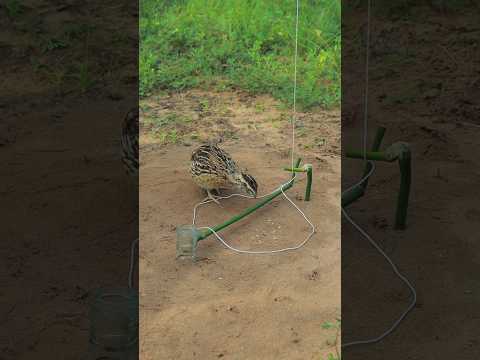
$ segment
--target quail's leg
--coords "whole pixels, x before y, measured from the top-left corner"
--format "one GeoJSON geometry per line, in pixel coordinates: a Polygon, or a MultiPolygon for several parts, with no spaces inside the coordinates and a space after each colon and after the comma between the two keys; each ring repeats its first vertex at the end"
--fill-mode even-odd
{"type": "Polygon", "coordinates": [[[207,189],[208,197],[212,200],[217,204],[220,205],[220,203],[215,196],[216,195],[214,195],[208,190],[207,189]]]}
{"type": "Polygon", "coordinates": [[[221,206],[219,201],[216,198],[210,191],[211,190],[207,190],[208,197],[206,198],[210,199],[220,206],[221,206]]]}

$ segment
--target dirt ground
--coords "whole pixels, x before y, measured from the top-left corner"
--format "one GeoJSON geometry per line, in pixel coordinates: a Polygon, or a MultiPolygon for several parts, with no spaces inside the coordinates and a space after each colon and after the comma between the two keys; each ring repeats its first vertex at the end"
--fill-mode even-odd
{"type": "MultiPolygon", "coordinates": [[[[222,138],[224,148],[258,180],[260,195],[271,191],[289,176],[281,169],[289,164],[290,128],[288,113],[269,97],[254,97],[241,93],[214,93],[191,91],[170,96],[165,93],[142,102],[142,117],[140,195],[140,349],[142,359],[324,359],[330,353],[335,354],[340,340],[336,329],[323,329],[322,324],[336,322],[340,317],[340,198],[339,111],[317,111],[299,114],[297,154],[314,167],[314,180],[311,202],[302,201],[305,188],[304,178],[288,192],[315,224],[317,232],[306,246],[295,252],[271,255],[250,255],[233,253],[212,237],[200,242],[198,250],[199,262],[175,260],[175,227],[192,222],[192,208],[205,196],[191,180],[188,170],[191,150],[203,141],[222,138]],[[176,119],[175,123],[166,124],[165,119],[176,119]],[[170,135],[169,126],[176,131],[175,137],[170,135]],[[155,125],[163,123],[161,132],[155,125]]],[[[226,241],[237,248],[255,250],[276,249],[299,244],[309,233],[309,226],[285,199],[279,199],[221,233],[226,241]]],[[[222,207],[210,204],[200,209],[198,224],[209,225],[220,223],[252,204],[254,200],[232,199],[222,202],[222,207]]]]}
{"type": "Polygon", "coordinates": [[[69,1],[43,1],[0,2],[0,65],[2,72],[0,83],[0,162],[3,166],[0,172],[0,256],[1,260],[0,283],[0,359],[19,360],[51,358],[64,359],[86,359],[89,339],[89,322],[88,313],[91,291],[104,286],[126,286],[131,242],[138,234],[136,189],[129,182],[121,161],[120,130],[125,113],[137,103],[136,93],[138,70],[135,65],[138,27],[135,20],[136,4],[107,1],[100,6],[94,1],[69,1]],[[17,15],[8,14],[4,4],[20,5],[17,15]],[[131,51],[125,51],[126,44],[131,44],[131,51]]]}
{"type": "MultiPolygon", "coordinates": [[[[393,334],[378,344],[345,349],[343,353],[345,359],[384,360],[387,353],[389,359],[480,359],[480,345],[478,340],[480,287],[478,274],[479,258],[478,226],[480,218],[478,185],[480,180],[478,152],[480,125],[478,114],[480,52],[478,45],[478,13],[446,16],[424,8],[415,9],[414,15],[391,21],[383,17],[375,7],[372,35],[369,135],[370,145],[377,125],[387,127],[384,147],[396,141],[410,142],[413,156],[413,176],[407,230],[393,231],[396,200],[399,184],[398,164],[379,163],[364,197],[348,209],[350,214],[387,252],[397,264],[400,270],[416,287],[418,295],[417,306],[393,334]]],[[[406,307],[410,300],[409,291],[394,274],[386,262],[346,220],[342,225],[342,337],[345,342],[375,337],[387,329],[406,307]]],[[[342,144],[346,148],[362,148],[363,51],[361,42],[355,41],[357,48],[345,44],[359,37],[366,15],[348,19],[343,33],[344,69],[344,102],[342,111],[342,144]]],[[[362,170],[361,162],[342,158],[342,180],[345,187],[358,180],[362,170]]]]}

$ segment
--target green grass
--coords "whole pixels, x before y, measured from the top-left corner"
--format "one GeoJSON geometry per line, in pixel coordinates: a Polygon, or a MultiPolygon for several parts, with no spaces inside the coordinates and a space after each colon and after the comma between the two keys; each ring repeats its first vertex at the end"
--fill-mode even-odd
{"type": "Polygon", "coordinates": [[[11,18],[15,18],[21,13],[22,7],[21,3],[17,0],[6,0],[5,5],[7,12],[8,16],[11,18]]]}
{"type": "Polygon", "coordinates": [[[327,330],[333,330],[335,331],[335,335],[334,339],[330,340],[327,341],[327,344],[334,347],[335,349],[335,354],[330,353],[325,360],[341,360],[341,356],[338,349],[339,346],[338,341],[338,336],[341,330],[341,323],[340,319],[337,319],[335,323],[330,322],[326,322],[321,325],[322,329],[327,330]]]}
{"type": "Polygon", "coordinates": [[[67,47],[68,46],[66,42],[61,39],[53,38],[49,38],[44,40],[44,43],[42,47],[42,52],[44,52],[44,53],[59,49],[63,49],[67,47]]]}
{"type": "MultiPolygon", "coordinates": [[[[269,94],[289,105],[292,101],[295,22],[295,0],[140,0],[140,95],[145,97],[158,90],[179,91],[194,87],[212,88],[217,90],[242,89],[255,94],[269,94]]],[[[341,42],[340,38],[341,0],[302,0],[300,14],[297,100],[299,105],[305,108],[318,105],[326,107],[337,106],[340,101],[341,42]]]]}
{"type": "MultiPolygon", "coordinates": [[[[153,113],[150,113],[150,108],[148,105],[140,103],[140,107],[142,111],[147,113],[148,115],[143,118],[143,125],[147,128],[148,132],[156,138],[163,144],[169,143],[174,144],[178,143],[185,138],[185,133],[177,126],[182,125],[187,125],[191,123],[192,119],[184,115],[173,113],[159,116],[153,113]]],[[[194,135],[190,137],[194,140],[194,135]]]]}
{"type": "Polygon", "coordinates": [[[82,93],[87,92],[94,84],[95,83],[94,76],[90,70],[87,62],[81,62],[76,65],[75,69],[76,69],[73,75],[74,79],[76,79],[78,83],[79,88],[82,93]]]}
{"type": "Polygon", "coordinates": [[[333,354],[332,353],[328,354],[326,359],[324,360],[341,360],[341,355],[337,354],[333,354]]]}

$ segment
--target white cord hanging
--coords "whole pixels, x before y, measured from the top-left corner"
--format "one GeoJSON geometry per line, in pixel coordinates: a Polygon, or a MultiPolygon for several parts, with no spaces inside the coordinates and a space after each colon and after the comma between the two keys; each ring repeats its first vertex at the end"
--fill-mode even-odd
{"type": "Polygon", "coordinates": [[[130,256],[128,280],[128,284],[129,288],[133,288],[133,276],[134,272],[135,256],[135,250],[139,244],[139,239],[137,238],[132,242],[130,250],[130,256]]]}

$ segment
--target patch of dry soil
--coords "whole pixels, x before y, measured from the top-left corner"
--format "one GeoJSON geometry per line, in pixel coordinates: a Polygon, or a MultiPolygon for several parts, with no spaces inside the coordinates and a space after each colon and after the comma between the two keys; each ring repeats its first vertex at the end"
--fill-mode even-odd
{"type": "MultiPolygon", "coordinates": [[[[480,288],[478,273],[480,246],[478,241],[479,199],[478,185],[480,180],[478,150],[479,125],[478,108],[480,54],[478,44],[478,9],[453,16],[439,14],[420,6],[412,11],[412,16],[391,20],[376,13],[372,27],[372,42],[369,131],[371,144],[377,124],[387,127],[383,148],[396,141],[410,142],[412,152],[412,184],[406,231],[394,231],[393,226],[399,183],[398,164],[379,163],[363,198],[348,208],[350,214],[396,262],[400,270],[416,287],[418,295],[417,305],[396,331],[378,344],[351,348],[344,351],[344,357],[350,359],[384,360],[387,352],[390,359],[480,359],[480,345],[478,339],[480,288]]],[[[348,342],[378,336],[393,323],[407,306],[410,300],[409,290],[394,274],[386,262],[346,220],[342,227],[342,296],[346,305],[342,309],[343,339],[348,342]]],[[[364,70],[361,54],[365,46],[352,40],[359,36],[366,14],[352,13],[342,34],[343,44],[351,42],[359,45],[358,50],[349,45],[341,49],[347,61],[343,61],[345,76],[342,113],[349,116],[342,119],[342,143],[347,148],[362,149],[362,107],[355,108],[355,102],[363,100],[364,70]]],[[[346,188],[359,179],[363,165],[361,161],[342,159],[342,179],[346,188]]]]}
{"type": "MultiPolygon", "coordinates": [[[[340,316],[340,159],[338,154],[340,125],[338,111],[317,111],[299,114],[299,129],[303,129],[296,152],[314,166],[314,182],[311,202],[301,201],[306,181],[301,181],[288,192],[316,225],[317,232],[308,244],[298,251],[272,255],[248,255],[232,253],[212,237],[201,242],[197,251],[201,260],[196,263],[175,260],[175,226],[191,223],[193,206],[205,196],[193,183],[188,172],[190,152],[203,140],[223,138],[223,147],[256,177],[262,194],[271,191],[288,177],[281,169],[289,163],[288,151],[290,139],[288,113],[281,110],[273,100],[263,97],[256,98],[237,93],[210,93],[194,91],[178,95],[167,95],[147,100],[142,117],[140,196],[140,321],[141,357],[146,360],[153,359],[320,359],[335,351],[336,330],[321,329],[324,322],[335,322],[340,316]],[[176,144],[169,143],[161,136],[155,135],[148,123],[153,118],[161,119],[174,112],[178,118],[189,118],[179,129],[176,144]]],[[[224,230],[222,234],[231,245],[242,249],[276,249],[300,243],[308,235],[309,227],[285,199],[279,199],[240,222],[224,230]]],[[[224,201],[221,208],[214,204],[200,209],[198,224],[218,224],[255,202],[250,200],[233,199],[224,201]]],[[[166,125],[161,131],[169,131],[166,125]]]]}

